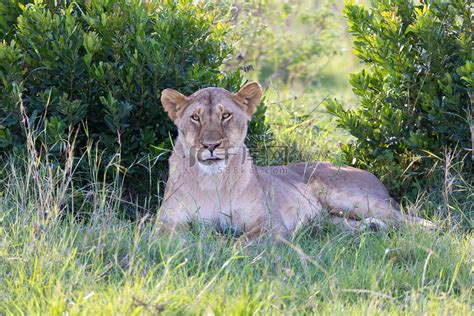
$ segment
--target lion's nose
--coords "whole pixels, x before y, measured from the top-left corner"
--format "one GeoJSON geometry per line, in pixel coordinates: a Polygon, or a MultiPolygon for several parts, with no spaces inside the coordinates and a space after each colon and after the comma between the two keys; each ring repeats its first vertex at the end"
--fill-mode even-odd
{"type": "Polygon", "coordinates": [[[211,156],[213,152],[213,151],[220,146],[222,142],[220,141],[221,142],[207,143],[202,142],[204,143],[202,143],[203,147],[211,152],[211,156]]]}

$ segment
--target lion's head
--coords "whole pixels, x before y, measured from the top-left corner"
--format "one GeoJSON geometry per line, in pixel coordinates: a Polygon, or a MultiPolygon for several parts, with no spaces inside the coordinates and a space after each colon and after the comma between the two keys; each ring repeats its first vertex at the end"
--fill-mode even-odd
{"type": "Polygon", "coordinates": [[[166,89],[162,92],[161,101],[165,110],[178,128],[179,137],[185,150],[196,158],[202,166],[224,165],[225,160],[231,158],[243,146],[247,131],[247,124],[260,101],[262,94],[261,86],[255,82],[244,85],[236,94],[221,88],[213,87],[202,89],[188,97],[172,89],[166,89]]]}

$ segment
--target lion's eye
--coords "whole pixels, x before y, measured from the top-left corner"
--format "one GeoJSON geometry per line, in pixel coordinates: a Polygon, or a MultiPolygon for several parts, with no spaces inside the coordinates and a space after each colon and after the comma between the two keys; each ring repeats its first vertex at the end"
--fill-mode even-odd
{"type": "Polygon", "coordinates": [[[232,114],[230,113],[223,113],[222,116],[222,120],[225,120],[231,117],[232,114]]]}
{"type": "Polygon", "coordinates": [[[191,119],[194,121],[199,122],[200,121],[200,117],[197,115],[195,114],[191,116],[191,119]]]}

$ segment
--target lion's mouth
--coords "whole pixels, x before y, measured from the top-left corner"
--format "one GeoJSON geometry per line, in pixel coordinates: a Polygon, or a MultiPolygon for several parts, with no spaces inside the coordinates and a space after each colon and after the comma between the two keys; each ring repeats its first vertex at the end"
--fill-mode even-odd
{"type": "Polygon", "coordinates": [[[221,158],[218,157],[213,156],[205,159],[198,159],[200,163],[204,164],[205,165],[211,165],[219,162],[225,159],[221,158]]]}

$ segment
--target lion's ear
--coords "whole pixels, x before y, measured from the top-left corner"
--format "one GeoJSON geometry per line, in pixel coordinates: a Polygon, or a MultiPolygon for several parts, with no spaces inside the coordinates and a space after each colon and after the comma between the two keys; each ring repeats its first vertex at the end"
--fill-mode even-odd
{"type": "Polygon", "coordinates": [[[239,100],[241,104],[244,108],[244,110],[250,117],[255,113],[256,109],[260,102],[262,95],[262,89],[259,83],[255,82],[251,82],[243,86],[235,95],[239,100]]]}
{"type": "Polygon", "coordinates": [[[182,112],[186,107],[189,103],[189,98],[175,90],[171,89],[164,89],[161,94],[161,101],[162,105],[169,116],[174,123],[178,119],[179,119],[182,112]]]}

